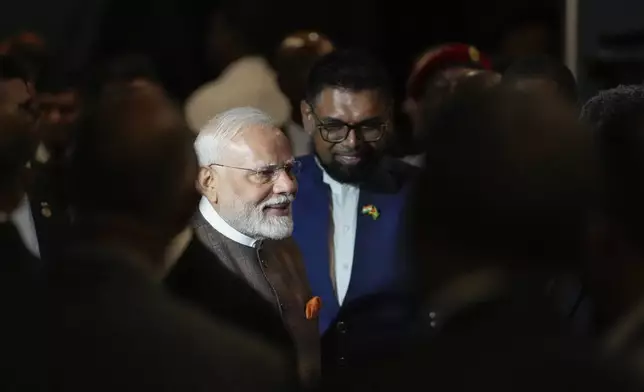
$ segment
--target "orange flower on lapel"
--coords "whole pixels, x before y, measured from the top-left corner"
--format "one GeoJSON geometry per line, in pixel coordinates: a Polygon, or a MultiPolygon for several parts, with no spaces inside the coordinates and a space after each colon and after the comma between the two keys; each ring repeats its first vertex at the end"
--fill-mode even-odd
{"type": "Polygon", "coordinates": [[[309,320],[316,319],[322,306],[322,302],[320,297],[318,296],[314,296],[316,297],[313,297],[307,302],[305,312],[306,319],[309,320]]]}

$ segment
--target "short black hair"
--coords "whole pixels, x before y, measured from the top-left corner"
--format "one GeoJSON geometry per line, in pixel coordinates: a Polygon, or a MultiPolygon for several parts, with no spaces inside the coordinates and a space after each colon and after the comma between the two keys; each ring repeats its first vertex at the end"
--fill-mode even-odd
{"type": "Polygon", "coordinates": [[[56,94],[79,89],[83,86],[83,81],[80,73],[68,70],[61,64],[53,61],[48,63],[43,67],[39,76],[36,82],[36,91],[39,93],[47,93],[56,94]]]}
{"type": "Polygon", "coordinates": [[[644,85],[622,85],[615,88],[602,91],[588,101],[582,108],[582,119],[592,127],[596,136],[604,173],[602,209],[607,218],[623,226],[625,233],[635,245],[644,243],[644,206],[642,202],[644,195],[644,85]]]}
{"type": "Polygon", "coordinates": [[[327,87],[344,89],[352,91],[378,90],[387,101],[393,100],[391,81],[388,72],[381,62],[367,52],[356,50],[348,50],[344,49],[332,52],[318,60],[312,68],[308,77],[306,91],[306,100],[310,103],[314,103],[321,92],[327,87]]]}
{"type": "MultiPolygon", "coordinates": [[[[182,121],[170,124],[161,124],[153,119],[148,121],[143,113],[139,112],[138,106],[133,106],[143,89],[125,84],[102,92],[95,96],[88,96],[70,158],[69,181],[71,203],[75,213],[81,218],[85,217],[118,215],[131,217],[163,229],[168,225],[178,209],[185,208],[185,200],[181,200],[182,185],[186,178],[186,165],[193,160],[196,174],[196,159],[193,146],[194,136],[182,121]]],[[[181,117],[177,108],[177,118],[181,117]]]]}
{"type": "Polygon", "coordinates": [[[565,98],[571,102],[578,102],[578,93],[577,84],[574,76],[569,68],[559,61],[549,56],[541,55],[521,58],[512,63],[506,70],[503,75],[503,83],[513,83],[520,80],[527,79],[544,79],[552,81],[556,83],[559,90],[565,98]]]}
{"type": "Polygon", "coordinates": [[[125,54],[113,58],[108,62],[103,70],[102,75],[103,79],[107,81],[124,82],[130,82],[136,79],[145,79],[157,83],[159,82],[158,73],[153,61],[147,56],[143,54],[125,54]]]}
{"type": "Polygon", "coordinates": [[[7,55],[0,55],[0,80],[7,79],[20,79],[27,83],[30,79],[29,69],[25,63],[21,61],[18,57],[7,55]]]}
{"type": "Polygon", "coordinates": [[[458,94],[446,105],[427,132],[425,168],[410,204],[412,248],[432,241],[469,254],[473,259],[502,260],[526,263],[550,261],[557,264],[563,261],[579,262],[585,233],[586,216],[592,200],[594,179],[592,145],[590,134],[581,128],[574,113],[540,96],[495,87],[458,94]]]}

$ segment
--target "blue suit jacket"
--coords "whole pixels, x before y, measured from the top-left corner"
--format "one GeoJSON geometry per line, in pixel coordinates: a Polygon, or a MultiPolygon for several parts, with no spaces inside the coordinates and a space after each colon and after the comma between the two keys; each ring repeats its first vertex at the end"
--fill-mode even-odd
{"type": "MultiPolygon", "coordinates": [[[[398,240],[404,227],[403,209],[416,169],[398,160],[384,159],[372,182],[360,188],[354,256],[351,279],[343,308],[365,299],[380,296],[384,293],[398,293],[406,289],[406,262],[402,259],[398,240]],[[362,206],[373,204],[381,215],[376,219],[361,213],[362,206]]],[[[331,195],[329,186],[323,182],[323,173],[312,154],[301,158],[302,169],[298,177],[299,190],[293,206],[293,216],[295,224],[293,236],[302,252],[310,285],[314,295],[321,297],[323,306],[319,318],[321,333],[325,333],[337,318],[341,310],[333,286],[330,275],[329,235],[331,195]]]]}

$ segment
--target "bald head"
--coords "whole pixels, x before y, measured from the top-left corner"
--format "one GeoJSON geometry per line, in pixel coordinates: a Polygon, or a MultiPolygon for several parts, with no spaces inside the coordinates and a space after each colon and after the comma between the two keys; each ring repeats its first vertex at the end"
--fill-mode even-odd
{"type": "Polygon", "coordinates": [[[195,207],[196,199],[194,184],[197,172],[196,158],[192,146],[193,136],[183,121],[180,111],[161,89],[153,86],[140,87],[123,85],[102,91],[89,106],[81,123],[76,147],[72,156],[71,173],[74,203],[80,214],[121,215],[167,230],[169,234],[184,227],[195,207]]]}

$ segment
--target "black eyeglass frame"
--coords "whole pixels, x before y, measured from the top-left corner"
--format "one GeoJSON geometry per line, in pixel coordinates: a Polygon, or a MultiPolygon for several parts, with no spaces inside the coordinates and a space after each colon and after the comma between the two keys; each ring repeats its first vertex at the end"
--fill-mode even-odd
{"type": "Polygon", "coordinates": [[[355,124],[351,124],[340,121],[345,129],[344,137],[335,139],[330,139],[329,136],[330,131],[317,114],[313,106],[310,102],[306,101],[306,103],[314,119],[317,128],[323,140],[330,143],[340,143],[347,139],[352,129],[360,139],[366,142],[376,142],[381,140],[387,130],[389,125],[387,121],[384,121],[378,125],[379,127],[379,133],[377,137],[373,138],[365,138],[363,130],[364,124],[360,123],[355,124]]]}
{"type": "Polygon", "coordinates": [[[270,165],[263,167],[254,169],[214,163],[207,165],[210,166],[215,166],[246,171],[254,174],[261,184],[266,184],[274,182],[279,178],[279,174],[282,170],[291,178],[298,174],[301,167],[301,162],[297,160],[290,160],[290,161],[275,165],[270,165]]]}

